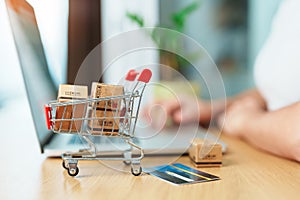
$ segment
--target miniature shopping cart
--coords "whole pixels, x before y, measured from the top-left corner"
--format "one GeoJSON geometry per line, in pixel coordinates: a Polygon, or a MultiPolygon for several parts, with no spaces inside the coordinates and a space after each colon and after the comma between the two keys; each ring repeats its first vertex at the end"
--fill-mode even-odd
{"type": "Polygon", "coordinates": [[[145,69],[139,73],[134,70],[130,70],[125,78],[124,93],[120,95],[96,98],[92,98],[81,100],[72,100],[64,102],[52,101],[45,105],[46,118],[48,129],[51,129],[54,133],[77,134],[88,144],[89,148],[80,150],[76,152],[67,152],[61,155],[63,160],[62,164],[65,169],[67,169],[70,176],[75,176],[79,173],[79,169],[77,165],[79,160],[118,160],[123,161],[126,165],[131,165],[131,173],[136,176],[140,175],[142,171],[141,160],[144,156],[143,149],[134,142],[136,122],[138,117],[141,100],[144,90],[152,75],[152,73],[149,69],[145,69]],[[128,148],[126,150],[122,150],[122,155],[118,157],[109,157],[101,155],[91,137],[95,136],[114,137],[118,137],[123,141],[128,144],[128,148]],[[140,153],[133,155],[133,150],[135,150],[140,153]],[[100,104],[102,107],[98,108],[100,104]]]}

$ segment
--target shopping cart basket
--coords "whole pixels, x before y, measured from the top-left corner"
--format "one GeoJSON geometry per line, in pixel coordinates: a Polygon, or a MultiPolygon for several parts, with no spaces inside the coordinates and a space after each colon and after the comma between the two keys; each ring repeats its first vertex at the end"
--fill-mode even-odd
{"type": "Polygon", "coordinates": [[[51,129],[54,133],[77,134],[89,145],[89,148],[80,150],[76,152],[67,152],[62,154],[61,156],[63,160],[62,164],[70,176],[75,176],[79,173],[79,169],[77,165],[79,160],[118,160],[122,161],[126,164],[131,166],[131,173],[136,176],[140,175],[142,171],[141,160],[144,156],[143,149],[134,142],[136,124],[138,117],[140,104],[144,90],[152,75],[152,72],[148,69],[143,69],[140,74],[134,70],[130,70],[126,77],[126,81],[124,85],[125,92],[121,95],[97,98],[92,98],[81,100],[71,100],[66,102],[50,101],[45,107],[46,118],[48,129],[51,129]],[[111,157],[103,156],[97,149],[95,144],[91,138],[95,136],[116,137],[122,138],[120,139],[128,144],[129,148],[123,151],[123,155],[118,157],[111,157]],[[137,156],[133,156],[132,152],[134,148],[139,152],[137,156]],[[98,110],[98,105],[102,105],[102,109],[98,110]]]}

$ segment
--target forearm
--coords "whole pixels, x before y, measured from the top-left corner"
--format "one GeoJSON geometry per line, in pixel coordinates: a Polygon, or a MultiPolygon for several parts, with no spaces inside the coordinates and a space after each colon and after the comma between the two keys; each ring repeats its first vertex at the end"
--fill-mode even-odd
{"type": "Polygon", "coordinates": [[[238,95],[231,98],[230,97],[227,104],[227,108],[228,107],[233,103],[237,101],[243,101],[241,100],[246,99],[250,98],[253,99],[264,109],[266,109],[266,102],[265,100],[260,93],[256,88],[254,88],[249,90],[248,90],[238,95]]]}
{"type": "Polygon", "coordinates": [[[261,105],[262,109],[266,109],[266,104],[264,99],[256,88],[254,88],[246,91],[240,94],[226,99],[216,100],[211,101],[209,105],[211,110],[210,109],[211,114],[210,119],[214,120],[215,119],[217,118],[220,113],[222,113],[234,103],[234,102],[244,100],[242,99],[250,98],[254,99],[261,105]]]}
{"type": "Polygon", "coordinates": [[[271,112],[266,112],[258,113],[256,117],[252,120],[245,124],[243,132],[241,135],[244,139],[261,149],[271,152],[277,155],[296,160],[300,161],[300,102],[279,110],[271,112]]]}

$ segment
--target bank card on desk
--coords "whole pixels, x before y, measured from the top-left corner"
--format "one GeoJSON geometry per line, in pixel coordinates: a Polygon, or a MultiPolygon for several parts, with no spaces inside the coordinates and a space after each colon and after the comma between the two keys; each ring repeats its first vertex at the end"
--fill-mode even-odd
{"type": "Polygon", "coordinates": [[[220,178],[211,174],[206,173],[189,167],[179,163],[174,163],[176,164],[157,166],[158,167],[148,168],[144,169],[145,172],[152,175],[157,177],[163,180],[177,185],[186,184],[190,184],[220,180],[220,178]]]}

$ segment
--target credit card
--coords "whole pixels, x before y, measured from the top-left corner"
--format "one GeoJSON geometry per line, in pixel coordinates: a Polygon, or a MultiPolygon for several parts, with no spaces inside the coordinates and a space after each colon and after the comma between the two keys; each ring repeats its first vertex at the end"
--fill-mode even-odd
{"type": "Polygon", "coordinates": [[[220,180],[220,178],[214,175],[194,169],[187,166],[179,163],[174,163],[176,164],[157,166],[152,168],[148,168],[144,169],[145,172],[152,175],[157,177],[163,180],[177,185],[186,184],[191,184],[205,182],[220,180]]]}

